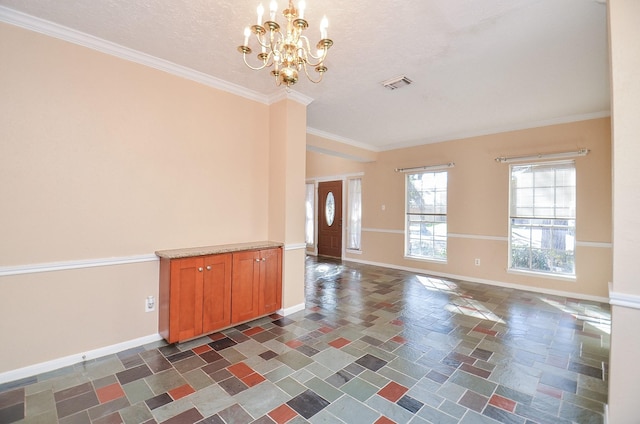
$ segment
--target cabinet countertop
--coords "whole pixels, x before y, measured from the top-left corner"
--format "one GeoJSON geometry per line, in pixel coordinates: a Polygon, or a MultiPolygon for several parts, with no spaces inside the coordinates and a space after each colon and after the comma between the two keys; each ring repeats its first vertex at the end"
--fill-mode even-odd
{"type": "Polygon", "coordinates": [[[156,251],[155,253],[158,257],[168,259],[175,259],[198,256],[202,256],[250,250],[254,250],[284,247],[283,243],[267,241],[260,241],[258,242],[253,242],[232,244],[185,248],[177,249],[156,251]]]}

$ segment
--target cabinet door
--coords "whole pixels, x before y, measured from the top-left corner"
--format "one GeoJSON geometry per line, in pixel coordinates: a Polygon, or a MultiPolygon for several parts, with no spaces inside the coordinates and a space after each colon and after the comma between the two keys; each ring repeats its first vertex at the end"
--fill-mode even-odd
{"type": "Polygon", "coordinates": [[[231,321],[231,300],[232,258],[231,254],[209,256],[204,258],[203,287],[203,310],[202,323],[203,327],[202,332],[207,333],[217,330],[230,325],[231,321]]]}
{"type": "Polygon", "coordinates": [[[171,271],[169,339],[170,343],[191,338],[196,336],[202,333],[203,276],[203,258],[197,257],[193,258],[177,259],[171,261],[171,271]]]}
{"type": "Polygon", "coordinates": [[[260,308],[259,315],[265,315],[276,311],[281,308],[282,304],[282,250],[278,248],[260,251],[261,261],[261,266],[260,275],[261,279],[260,296],[260,308]]]}
{"type": "Polygon", "coordinates": [[[232,322],[237,323],[249,320],[259,315],[259,289],[260,253],[257,251],[247,251],[243,252],[238,252],[233,254],[233,269],[231,303],[232,322]]]}

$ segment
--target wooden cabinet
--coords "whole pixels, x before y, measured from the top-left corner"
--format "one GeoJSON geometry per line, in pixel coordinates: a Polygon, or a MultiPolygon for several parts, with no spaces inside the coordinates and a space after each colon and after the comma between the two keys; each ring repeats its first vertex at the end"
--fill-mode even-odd
{"type": "Polygon", "coordinates": [[[230,301],[231,297],[232,254],[223,254],[200,257],[194,257],[170,260],[166,259],[161,259],[160,311],[160,334],[170,343],[189,339],[215,330],[230,325],[231,321],[230,301]]]}
{"type": "Polygon", "coordinates": [[[266,249],[255,251],[233,253],[232,305],[232,322],[242,322],[274,312],[282,307],[282,249],[266,249]]]}
{"type": "Polygon", "coordinates": [[[160,256],[159,333],[170,343],[187,340],[262,316],[275,312],[282,307],[282,247],[276,247],[257,250],[236,251],[213,255],[172,258],[160,256]]]}

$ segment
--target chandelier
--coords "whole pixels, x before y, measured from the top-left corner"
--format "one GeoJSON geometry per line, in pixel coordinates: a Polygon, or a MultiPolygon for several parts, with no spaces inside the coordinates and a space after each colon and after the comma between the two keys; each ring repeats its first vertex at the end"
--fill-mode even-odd
{"type": "Polygon", "coordinates": [[[320,40],[316,45],[316,54],[312,52],[309,40],[303,33],[308,27],[308,22],[304,19],[305,1],[300,0],[297,9],[293,6],[293,1],[289,0],[288,8],[283,11],[283,15],[286,19],[286,28],[282,28],[276,21],[277,7],[277,1],[272,0],[270,4],[270,19],[263,23],[264,8],[261,3],[257,9],[257,24],[244,29],[244,44],[238,47],[238,51],[243,54],[244,64],[254,70],[259,70],[269,67],[273,67],[271,73],[274,77],[278,86],[285,84],[288,88],[298,81],[300,72],[304,72],[309,80],[314,83],[320,83],[327,68],[324,64],[328,49],[333,45],[333,41],[327,37],[328,22],[326,16],[322,19],[320,26],[320,40]],[[257,55],[259,65],[253,66],[248,63],[247,56],[251,54],[252,50],[249,46],[249,40],[252,33],[255,35],[260,51],[257,55]],[[314,79],[309,72],[308,67],[313,67],[318,76],[314,79]]]}

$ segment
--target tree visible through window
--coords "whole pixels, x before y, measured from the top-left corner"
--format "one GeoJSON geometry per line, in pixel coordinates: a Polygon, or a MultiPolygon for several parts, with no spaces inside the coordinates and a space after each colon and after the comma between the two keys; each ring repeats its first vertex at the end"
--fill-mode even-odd
{"type": "Polygon", "coordinates": [[[446,260],[447,256],[447,179],[448,175],[446,171],[425,172],[406,174],[406,256],[418,258],[441,260],[446,260]]]}
{"type": "Polygon", "coordinates": [[[510,269],[521,270],[575,276],[576,179],[575,165],[572,161],[547,164],[512,165],[511,170],[510,232],[510,269]]]}

